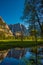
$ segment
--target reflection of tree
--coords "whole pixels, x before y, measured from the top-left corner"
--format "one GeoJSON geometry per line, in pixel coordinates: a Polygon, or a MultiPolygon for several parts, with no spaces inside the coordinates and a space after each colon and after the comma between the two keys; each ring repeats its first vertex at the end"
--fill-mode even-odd
{"type": "MultiPolygon", "coordinates": [[[[26,65],[36,65],[35,60],[33,59],[27,59],[24,57],[20,60],[23,60],[24,61],[26,65]]],[[[32,55],[32,57],[33,57],[33,56],[32,55]]]]}
{"type": "MultiPolygon", "coordinates": [[[[33,55],[28,59],[27,60],[24,56],[21,60],[23,60],[24,61],[26,65],[36,65],[36,56],[34,55],[33,55]]],[[[41,63],[40,59],[39,61],[39,56],[37,56],[37,60],[38,58],[37,64],[40,65],[41,63]]]]}

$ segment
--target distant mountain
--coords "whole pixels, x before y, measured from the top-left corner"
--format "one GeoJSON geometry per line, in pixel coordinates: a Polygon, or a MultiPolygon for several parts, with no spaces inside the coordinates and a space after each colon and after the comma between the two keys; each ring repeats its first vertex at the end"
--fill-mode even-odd
{"type": "Polygon", "coordinates": [[[25,36],[26,34],[27,29],[26,28],[23,24],[18,23],[16,24],[10,24],[9,27],[12,32],[13,32],[14,36],[16,32],[21,32],[22,31],[25,36]]]}
{"type": "Polygon", "coordinates": [[[13,36],[13,34],[10,29],[8,25],[4,22],[4,21],[0,16],[0,37],[2,37],[6,36],[4,37],[13,36]]]}

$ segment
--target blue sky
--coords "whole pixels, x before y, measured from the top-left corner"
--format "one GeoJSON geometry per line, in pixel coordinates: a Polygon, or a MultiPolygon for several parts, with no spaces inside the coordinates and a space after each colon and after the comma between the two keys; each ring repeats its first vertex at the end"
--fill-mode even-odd
{"type": "MultiPolygon", "coordinates": [[[[0,0],[0,16],[2,16],[2,17],[7,24],[12,24],[19,23],[23,23],[24,25],[24,22],[21,22],[23,21],[19,18],[21,17],[23,13],[24,3],[25,0],[0,0]]],[[[26,24],[25,23],[25,25],[26,25],[26,24]]]]}

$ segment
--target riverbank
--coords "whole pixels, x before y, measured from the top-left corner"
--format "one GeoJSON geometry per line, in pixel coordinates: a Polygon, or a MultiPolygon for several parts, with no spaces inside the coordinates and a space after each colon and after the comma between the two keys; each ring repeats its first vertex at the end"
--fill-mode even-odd
{"type": "Polygon", "coordinates": [[[29,47],[42,46],[43,46],[43,41],[38,41],[37,43],[34,41],[16,41],[12,40],[14,41],[7,40],[7,42],[5,39],[4,41],[0,41],[0,50],[4,49],[8,49],[18,47],[22,47],[20,48],[25,47],[23,48],[29,47]]]}

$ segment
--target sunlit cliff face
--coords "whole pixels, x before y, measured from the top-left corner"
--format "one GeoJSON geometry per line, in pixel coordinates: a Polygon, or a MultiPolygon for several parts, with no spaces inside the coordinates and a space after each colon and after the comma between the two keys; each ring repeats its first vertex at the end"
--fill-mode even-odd
{"type": "Polygon", "coordinates": [[[4,36],[13,36],[13,34],[7,24],[6,24],[2,18],[1,16],[0,19],[0,34],[3,33],[6,35],[4,36]]]}

